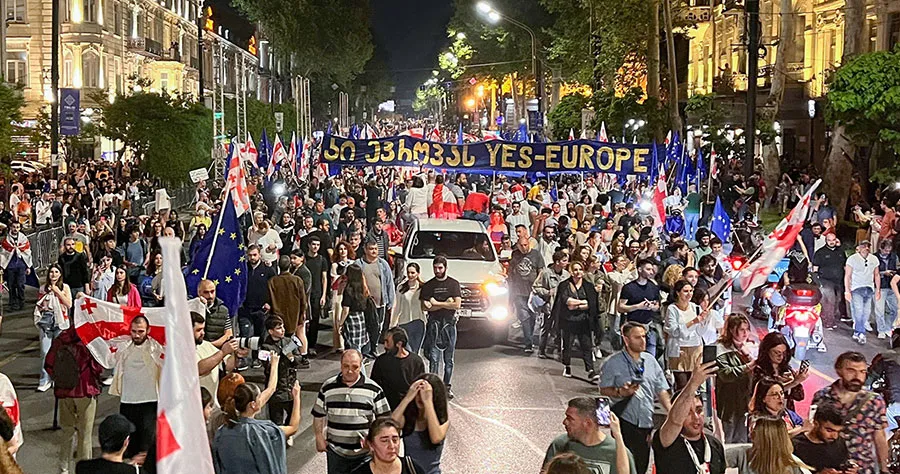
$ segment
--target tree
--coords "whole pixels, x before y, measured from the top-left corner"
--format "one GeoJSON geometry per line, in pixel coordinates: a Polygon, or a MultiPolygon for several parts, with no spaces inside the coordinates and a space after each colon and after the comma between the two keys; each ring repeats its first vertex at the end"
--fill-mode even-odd
{"type": "Polygon", "coordinates": [[[263,34],[272,44],[279,56],[292,64],[292,71],[330,86],[332,82],[347,86],[363,70],[374,51],[369,24],[369,2],[364,0],[234,0],[235,5],[249,16],[252,21],[260,23],[263,34]]]}
{"type": "MultiPolygon", "coordinates": [[[[858,56],[844,63],[831,77],[827,96],[829,105],[825,112],[828,121],[835,124],[851,137],[854,142],[873,144],[872,149],[882,149],[890,159],[885,163],[880,163],[872,177],[876,181],[883,183],[894,183],[900,178],[900,166],[896,158],[900,151],[900,115],[896,114],[900,106],[900,50],[891,52],[885,51],[873,52],[858,56]]],[[[847,181],[848,174],[844,174],[840,180],[847,181]]],[[[829,168],[826,178],[832,173],[829,168]]],[[[830,196],[834,200],[838,196],[830,196]]]]}
{"type": "MultiPolygon", "coordinates": [[[[850,133],[845,125],[837,121],[829,151],[824,164],[824,169],[823,190],[829,197],[840,217],[845,215],[846,208],[851,182],[848,178],[853,174],[853,164],[857,151],[856,145],[851,138],[850,133]]],[[[866,0],[845,0],[844,41],[842,63],[846,64],[863,51],[867,42],[865,24],[866,0]]]]}
{"type": "Polygon", "coordinates": [[[586,108],[589,104],[590,99],[586,96],[579,94],[570,94],[561,98],[559,104],[548,112],[547,116],[554,139],[559,140],[563,140],[567,139],[570,130],[580,131],[582,126],[581,121],[581,115],[582,109],[586,108]]]}
{"type": "Polygon", "coordinates": [[[97,119],[100,132],[111,140],[120,140],[125,146],[118,151],[120,159],[128,148],[134,153],[134,158],[144,170],[169,182],[176,183],[186,181],[190,170],[208,166],[210,162],[210,150],[212,146],[212,113],[202,105],[184,98],[162,94],[141,92],[126,96],[120,94],[112,104],[101,98],[97,119]]]}
{"type": "MultiPolygon", "coordinates": [[[[794,38],[794,12],[792,0],[780,0],[780,26],[778,40],[778,46],[774,66],[771,88],[765,104],[764,110],[760,112],[760,122],[769,125],[773,125],[775,119],[778,115],[782,104],[787,76],[787,55],[794,38]]],[[[781,176],[780,157],[775,139],[762,141],[763,167],[763,177],[766,184],[767,198],[771,197],[774,193],[781,176]]]]}
{"type": "Polygon", "coordinates": [[[659,107],[659,102],[653,98],[645,98],[643,90],[636,87],[625,91],[611,91],[605,88],[594,92],[591,99],[595,115],[592,128],[599,130],[601,123],[605,123],[609,136],[619,140],[619,131],[625,134],[626,141],[630,141],[633,135],[637,137],[638,142],[648,143],[654,140],[654,131],[661,123],[665,123],[667,119],[665,111],[659,107]],[[638,121],[643,120],[645,125],[636,129],[627,130],[630,120],[638,121]]]}
{"type": "Polygon", "coordinates": [[[21,145],[13,141],[12,137],[19,134],[17,123],[22,122],[22,109],[25,103],[22,91],[22,87],[18,85],[11,85],[4,82],[0,81],[0,157],[8,157],[21,150],[21,145]]]}

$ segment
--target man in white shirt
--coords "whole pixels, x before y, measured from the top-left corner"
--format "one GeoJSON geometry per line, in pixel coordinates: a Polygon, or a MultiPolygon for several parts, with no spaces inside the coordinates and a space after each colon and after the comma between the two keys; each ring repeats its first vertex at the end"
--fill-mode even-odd
{"type": "Polygon", "coordinates": [[[114,363],[114,375],[109,394],[120,396],[120,413],[127,418],[137,427],[132,437],[125,457],[130,458],[141,453],[146,453],[155,438],[155,432],[158,396],[158,387],[163,359],[163,347],[156,341],[149,337],[149,323],[146,317],[140,314],[135,316],[130,325],[131,341],[122,345],[113,353],[114,363]]]}
{"type": "Polygon", "coordinates": [[[35,204],[36,225],[43,226],[50,223],[52,216],[51,207],[52,201],[48,193],[43,193],[40,199],[35,204]]]}
{"type": "Polygon", "coordinates": [[[854,324],[854,332],[853,339],[860,344],[866,344],[865,325],[871,315],[873,302],[873,297],[876,301],[881,298],[881,281],[879,271],[879,259],[870,253],[870,242],[865,240],[858,243],[856,247],[856,253],[847,258],[844,275],[845,299],[850,305],[851,313],[854,324]]]}
{"type": "MultiPolygon", "coordinates": [[[[196,312],[191,312],[196,347],[197,361],[201,387],[205,387],[211,394],[217,392],[220,374],[220,367],[224,366],[226,373],[231,372],[235,366],[235,358],[231,355],[238,351],[239,344],[237,340],[233,338],[224,343],[219,349],[210,342],[205,340],[205,326],[206,322],[204,316],[196,312]]],[[[218,402],[215,396],[213,400],[214,405],[218,407],[218,402]]]]}

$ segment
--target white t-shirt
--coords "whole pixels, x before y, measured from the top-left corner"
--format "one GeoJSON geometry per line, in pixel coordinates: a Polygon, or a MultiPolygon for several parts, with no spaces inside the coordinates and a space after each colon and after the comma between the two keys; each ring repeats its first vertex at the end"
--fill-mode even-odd
{"type": "Polygon", "coordinates": [[[704,323],[698,324],[688,327],[687,324],[697,317],[699,308],[695,304],[689,303],[687,311],[681,311],[674,302],[668,306],[666,313],[665,330],[669,337],[667,343],[667,357],[679,357],[681,347],[697,347],[705,345],[701,335],[705,326],[709,323],[709,318],[704,323]]]}
{"type": "Polygon", "coordinates": [[[851,270],[850,291],[866,287],[874,289],[875,285],[874,276],[875,272],[879,267],[879,259],[874,255],[870,253],[865,260],[859,253],[855,253],[847,259],[846,264],[851,270]]]}
{"type": "MultiPolygon", "coordinates": [[[[200,385],[208,390],[213,397],[214,406],[219,406],[216,397],[217,389],[219,381],[219,368],[215,367],[209,374],[200,377],[200,385]]],[[[217,353],[219,349],[214,346],[211,342],[204,340],[201,344],[196,347],[197,363],[217,353]]]]}
{"type": "Polygon", "coordinates": [[[146,342],[140,346],[136,346],[126,354],[123,369],[121,385],[121,402],[133,404],[158,401],[157,368],[155,364],[145,362],[146,357],[152,359],[152,355],[143,356],[142,351],[151,352],[150,344],[146,342]]]}

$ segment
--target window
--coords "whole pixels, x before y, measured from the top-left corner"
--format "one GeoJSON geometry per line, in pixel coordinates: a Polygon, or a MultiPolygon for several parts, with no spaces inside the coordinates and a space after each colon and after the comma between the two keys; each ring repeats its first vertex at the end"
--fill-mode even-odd
{"type": "Polygon", "coordinates": [[[69,51],[64,54],[64,61],[62,75],[62,83],[67,86],[71,86],[73,81],[73,60],[72,55],[69,51]]]}
{"type": "Polygon", "coordinates": [[[6,9],[6,17],[9,22],[25,22],[26,0],[7,0],[6,9]]]}
{"type": "Polygon", "coordinates": [[[119,2],[115,2],[113,5],[113,21],[112,30],[113,34],[118,35],[122,35],[122,8],[119,2]]]}
{"type": "Polygon", "coordinates": [[[97,20],[97,0],[83,0],[84,17],[83,21],[88,22],[95,23],[97,20]]]}
{"type": "Polygon", "coordinates": [[[889,30],[888,31],[888,41],[887,50],[891,51],[900,41],[900,13],[892,13],[889,15],[888,26],[889,30]]]}
{"type": "Polygon", "coordinates": [[[100,59],[96,52],[90,51],[86,51],[82,57],[82,64],[83,86],[87,88],[96,88],[100,87],[100,59]]]}
{"type": "Polygon", "coordinates": [[[469,260],[496,261],[494,249],[486,235],[480,233],[464,232],[420,231],[414,236],[409,258],[431,258],[440,253],[450,259],[461,260],[469,260]]]}
{"type": "Polygon", "coordinates": [[[160,87],[163,92],[168,92],[169,88],[168,73],[166,72],[161,72],[160,75],[160,87]]]}
{"type": "Polygon", "coordinates": [[[28,77],[27,54],[26,52],[8,52],[8,58],[6,62],[6,68],[5,77],[8,82],[19,84],[24,86],[28,86],[28,77]]]}
{"type": "Polygon", "coordinates": [[[110,70],[109,74],[113,73],[114,70],[115,77],[116,92],[122,93],[124,90],[124,78],[123,71],[122,62],[120,58],[115,58],[115,69],[110,70]]]}

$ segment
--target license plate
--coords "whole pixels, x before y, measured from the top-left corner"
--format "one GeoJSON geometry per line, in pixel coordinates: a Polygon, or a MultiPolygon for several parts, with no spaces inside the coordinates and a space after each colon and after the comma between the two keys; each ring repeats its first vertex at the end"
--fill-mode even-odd
{"type": "Polygon", "coordinates": [[[472,317],[472,313],[471,309],[458,309],[456,312],[457,317],[460,318],[470,318],[472,317]]]}

